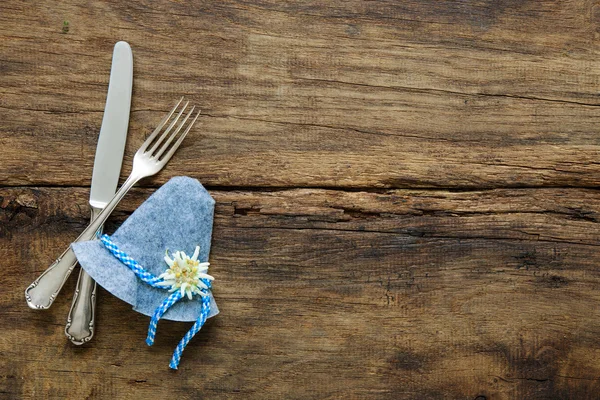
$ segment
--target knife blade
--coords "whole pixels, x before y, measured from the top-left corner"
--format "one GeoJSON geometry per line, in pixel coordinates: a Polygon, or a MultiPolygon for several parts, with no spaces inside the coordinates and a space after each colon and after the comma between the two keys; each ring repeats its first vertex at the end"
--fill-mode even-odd
{"type": "MultiPolygon", "coordinates": [[[[92,220],[114,195],[116,188],[121,167],[127,130],[128,126],[133,75],[133,59],[130,46],[125,42],[118,42],[115,46],[113,52],[113,59],[106,104],[96,152],[90,195],[90,205],[92,209],[92,220]]],[[[72,271],[77,261],[70,247],[43,273],[26,289],[25,296],[29,307],[36,309],[46,309],[50,307],[72,271]]],[[[71,307],[73,311],[82,310],[91,310],[92,333],[93,335],[93,304],[95,300],[95,293],[93,280],[85,278],[78,279],[78,284],[87,285],[88,291],[84,294],[91,300],[85,303],[83,290],[79,290],[73,302],[82,302],[80,306],[71,307]]],[[[75,327],[72,320],[71,327],[75,327]]]]}

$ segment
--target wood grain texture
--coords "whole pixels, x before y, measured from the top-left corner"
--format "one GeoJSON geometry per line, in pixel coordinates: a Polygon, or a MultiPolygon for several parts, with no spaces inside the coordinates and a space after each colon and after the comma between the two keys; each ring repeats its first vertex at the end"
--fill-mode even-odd
{"type": "Polygon", "coordinates": [[[308,399],[600,399],[600,232],[600,139],[599,56],[600,2],[588,0],[552,1],[313,1],[297,2],[228,0],[219,2],[133,1],[127,2],[9,1],[0,4],[0,389],[0,398],[113,399],[173,398],[308,399]],[[160,185],[176,174],[198,178],[217,200],[211,263],[221,315],[210,320],[186,349],[178,372],[167,370],[171,352],[190,324],[162,322],[153,348],[144,345],[148,319],[101,290],[98,302],[97,335],[89,345],[74,348],[62,333],[75,278],[47,313],[27,309],[22,291],[87,224],[89,183],[108,82],[112,46],[119,40],[129,41],[134,53],[134,86],[130,127],[122,178],[130,172],[133,152],[179,96],[185,95],[202,108],[201,124],[188,137],[169,166],[126,197],[107,225],[111,232],[160,185]]]}

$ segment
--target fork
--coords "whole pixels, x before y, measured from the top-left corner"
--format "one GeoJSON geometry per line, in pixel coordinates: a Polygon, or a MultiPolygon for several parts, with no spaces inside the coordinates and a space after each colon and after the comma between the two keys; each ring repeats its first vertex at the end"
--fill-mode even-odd
{"type": "MultiPolygon", "coordinates": [[[[140,179],[157,174],[166,165],[194,124],[201,112],[198,112],[175,142],[171,144],[185,126],[194,111],[195,106],[193,106],[171,134],[171,132],[189,105],[189,101],[185,103],[176,116],[160,136],[158,136],[183,101],[183,96],[172,110],[164,118],[153,132],[145,141],[134,156],[132,172],[106,206],[80,235],[74,242],[92,240],[97,231],[103,224],[123,197],[140,179]]],[[[25,297],[30,308],[37,309],[45,309],[49,308],[70,274],[75,257],[70,245],[57,260],[25,290],[25,297]]]]}

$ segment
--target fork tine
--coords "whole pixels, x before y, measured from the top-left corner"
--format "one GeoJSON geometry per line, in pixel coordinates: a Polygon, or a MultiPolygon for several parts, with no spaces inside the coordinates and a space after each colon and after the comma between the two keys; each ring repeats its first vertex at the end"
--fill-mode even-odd
{"type": "Polygon", "coordinates": [[[154,155],[152,156],[159,160],[160,157],[168,147],[173,140],[181,130],[183,126],[184,126],[186,122],[192,114],[195,108],[195,106],[193,106],[182,122],[181,122],[175,130],[171,135],[164,143],[161,147],[159,151],[154,155]]]}
{"type": "Polygon", "coordinates": [[[199,110],[194,119],[193,119],[184,132],[178,139],[175,143],[167,153],[159,162],[164,163],[168,162],[181,143],[192,127],[199,116],[200,115],[200,111],[199,110]]]}
{"type": "Polygon", "coordinates": [[[167,114],[149,137],[147,138],[139,149],[138,152],[144,152],[148,146],[162,129],[166,123],[171,117],[172,115],[181,103],[185,97],[181,97],[180,99],[171,111],[167,114]]]}
{"type": "Polygon", "coordinates": [[[157,139],[155,143],[152,147],[148,152],[151,155],[155,152],[158,147],[164,140],[166,138],[173,127],[177,122],[189,104],[188,100],[184,105],[183,107],[178,114],[169,125],[162,135],[157,139]]]}

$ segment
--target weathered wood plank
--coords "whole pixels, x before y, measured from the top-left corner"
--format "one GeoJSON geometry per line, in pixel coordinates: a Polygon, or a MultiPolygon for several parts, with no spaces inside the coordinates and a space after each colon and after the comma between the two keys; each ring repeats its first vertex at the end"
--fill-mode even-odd
{"type": "Polygon", "coordinates": [[[600,115],[597,91],[600,73],[596,67],[599,7],[591,2],[433,2],[367,2],[284,4],[277,2],[228,2],[192,5],[161,2],[79,4],[49,1],[37,6],[24,1],[0,5],[1,64],[0,107],[0,145],[5,146],[0,162],[0,185],[88,185],[106,92],[112,44],[119,38],[130,42],[134,51],[135,69],[133,108],[125,171],[136,148],[178,96],[185,94],[203,109],[202,125],[194,131],[167,171],[150,182],[156,186],[175,174],[195,175],[209,186],[385,188],[428,187],[535,187],[598,186],[600,173],[597,129],[600,115]],[[69,20],[69,33],[62,34],[63,20],[69,20]]]}
{"type": "MultiPolygon", "coordinates": [[[[2,359],[20,361],[2,365],[2,389],[11,397],[33,398],[42,394],[52,398],[175,396],[183,397],[314,398],[475,399],[500,399],[595,398],[600,385],[599,344],[600,276],[597,229],[600,201],[595,190],[530,189],[453,192],[438,190],[398,190],[375,193],[326,190],[242,191],[212,191],[217,203],[211,263],[218,283],[214,291],[222,312],[198,335],[186,351],[178,374],[167,371],[169,355],[188,324],[162,322],[155,347],[143,345],[148,319],[133,312],[126,305],[102,292],[99,300],[98,335],[90,345],[76,349],[63,337],[63,324],[69,301],[67,294],[48,312],[24,311],[23,289],[87,222],[87,188],[0,188],[0,252],[4,290],[0,298],[0,353],[2,359]]],[[[152,192],[139,188],[123,203],[108,229],[112,229],[152,192]]]]}

